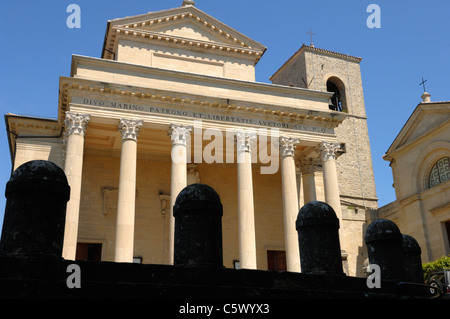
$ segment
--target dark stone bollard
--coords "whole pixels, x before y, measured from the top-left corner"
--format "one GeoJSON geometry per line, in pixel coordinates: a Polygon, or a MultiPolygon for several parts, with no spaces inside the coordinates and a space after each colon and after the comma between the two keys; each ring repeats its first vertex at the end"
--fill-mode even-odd
{"type": "Polygon", "coordinates": [[[416,240],[412,237],[404,234],[402,242],[403,258],[403,280],[408,282],[419,283],[424,283],[424,275],[422,266],[421,255],[421,249],[419,245],[416,240]]]}
{"type": "Polygon", "coordinates": [[[174,260],[174,265],[223,267],[222,240],[222,224],[223,208],[219,196],[213,188],[203,184],[192,184],[183,189],[177,197],[173,210],[175,221],[174,260]]]}
{"type": "Polygon", "coordinates": [[[320,274],[344,275],[342,261],[339,234],[339,221],[333,208],[326,203],[317,201],[312,201],[303,206],[300,210],[296,222],[296,227],[298,234],[301,264],[301,273],[320,274]]]}
{"type": "Polygon", "coordinates": [[[367,246],[368,250],[369,264],[375,264],[379,266],[381,271],[380,275],[382,280],[386,280],[401,281],[403,276],[402,271],[402,234],[395,223],[386,219],[379,219],[374,221],[368,226],[365,237],[365,242],[367,246]]]}
{"type": "Polygon", "coordinates": [[[25,163],[16,169],[12,174],[6,186],[5,195],[7,199],[0,246],[0,256],[62,258],[62,252],[66,212],[66,205],[70,195],[70,189],[64,171],[56,165],[47,161],[36,160],[25,163]]]}

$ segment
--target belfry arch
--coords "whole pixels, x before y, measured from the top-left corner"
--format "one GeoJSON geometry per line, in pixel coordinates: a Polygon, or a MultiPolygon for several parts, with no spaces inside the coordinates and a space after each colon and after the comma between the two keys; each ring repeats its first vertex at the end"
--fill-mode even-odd
{"type": "Polygon", "coordinates": [[[328,92],[330,92],[334,93],[332,97],[330,98],[329,105],[330,110],[332,110],[342,112],[347,112],[347,108],[345,98],[345,87],[344,83],[337,77],[333,76],[329,78],[328,78],[326,82],[326,88],[328,92]]]}

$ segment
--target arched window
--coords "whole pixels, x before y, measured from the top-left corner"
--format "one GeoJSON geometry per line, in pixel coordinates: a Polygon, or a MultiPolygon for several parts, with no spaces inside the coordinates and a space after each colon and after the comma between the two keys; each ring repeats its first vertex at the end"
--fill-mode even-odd
{"type": "Polygon", "coordinates": [[[448,180],[450,180],[450,174],[449,157],[444,157],[436,162],[436,163],[431,170],[430,176],[429,179],[429,187],[432,187],[448,180]]]}
{"type": "Polygon", "coordinates": [[[341,112],[346,110],[344,100],[345,96],[344,95],[344,85],[338,78],[332,77],[328,79],[326,84],[327,86],[327,91],[330,92],[334,93],[332,97],[330,99],[329,105],[329,109],[332,110],[341,112]]]}

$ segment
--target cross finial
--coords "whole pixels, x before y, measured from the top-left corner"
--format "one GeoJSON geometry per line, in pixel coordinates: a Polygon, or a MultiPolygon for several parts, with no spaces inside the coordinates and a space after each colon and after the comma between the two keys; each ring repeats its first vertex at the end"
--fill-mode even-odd
{"type": "Polygon", "coordinates": [[[314,46],[313,44],[313,40],[312,38],[314,37],[312,36],[317,34],[313,33],[311,28],[310,27],[310,31],[305,34],[309,34],[310,36],[310,42],[311,44],[309,45],[314,46]]]}
{"type": "Polygon", "coordinates": [[[426,92],[425,83],[426,82],[428,81],[423,79],[425,78],[422,77],[422,83],[421,81],[420,85],[423,85],[424,89],[424,92],[426,92]]]}

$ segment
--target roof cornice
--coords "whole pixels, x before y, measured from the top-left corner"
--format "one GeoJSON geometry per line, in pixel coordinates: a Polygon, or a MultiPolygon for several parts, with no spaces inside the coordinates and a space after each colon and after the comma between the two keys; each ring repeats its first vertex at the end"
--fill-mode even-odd
{"type": "MultiPolygon", "coordinates": [[[[122,27],[113,27],[111,32],[115,34],[113,41],[109,43],[111,49],[115,44],[115,40],[119,36],[123,36],[135,39],[141,41],[157,41],[172,45],[188,47],[191,50],[201,50],[203,53],[205,49],[216,51],[218,53],[238,54],[242,56],[247,56],[251,59],[254,59],[256,64],[260,60],[264,52],[262,51],[248,46],[244,47],[228,45],[224,43],[220,43],[191,39],[170,35],[162,35],[159,33],[150,31],[142,30],[129,29],[122,27]]],[[[112,58],[112,53],[107,51],[104,58],[112,58]]]]}
{"type": "MultiPolygon", "coordinates": [[[[418,119],[421,114],[433,111],[434,110],[442,110],[448,108],[450,104],[450,100],[446,102],[435,102],[419,103],[416,107],[395,138],[386,152],[382,157],[387,161],[392,160],[394,154],[398,152],[407,147],[408,145],[399,146],[406,137],[409,131],[413,128],[414,124],[418,119]]],[[[431,131],[435,131],[441,128],[444,124],[448,124],[450,122],[450,118],[444,119],[431,131]]],[[[431,132],[427,132],[426,134],[423,134],[417,137],[412,141],[409,144],[415,143],[431,132]]]]}
{"type": "Polygon", "coordinates": [[[270,77],[270,80],[272,80],[278,76],[284,69],[296,60],[299,55],[307,51],[309,52],[313,52],[334,57],[337,58],[343,59],[347,61],[351,61],[356,63],[360,63],[362,60],[362,58],[336,52],[328,50],[317,48],[313,46],[310,46],[303,44],[300,49],[296,52],[270,77]]]}

